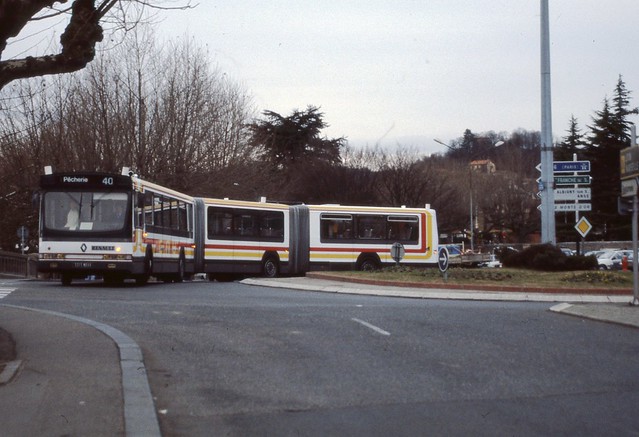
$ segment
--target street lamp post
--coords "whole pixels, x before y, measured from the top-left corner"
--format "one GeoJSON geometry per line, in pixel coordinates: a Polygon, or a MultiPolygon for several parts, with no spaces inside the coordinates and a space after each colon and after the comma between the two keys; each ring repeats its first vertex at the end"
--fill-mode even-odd
{"type": "MultiPolygon", "coordinates": [[[[467,164],[469,172],[469,216],[470,226],[469,230],[470,234],[470,246],[471,252],[474,252],[474,230],[475,226],[474,217],[473,192],[473,179],[472,158],[472,153],[469,147],[468,154],[468,164],[467,164]]],[[[450,150],[455,150],[453,147],[437,139],[434,139],[435,142],[439,144],[444,146],[450,150]]],[[[498,147],[505,143],[501,140],[492,145],[494,147],[498,147]]],[[[484,139],[487,137],[474,137],[474,139],[484,139]]]]}

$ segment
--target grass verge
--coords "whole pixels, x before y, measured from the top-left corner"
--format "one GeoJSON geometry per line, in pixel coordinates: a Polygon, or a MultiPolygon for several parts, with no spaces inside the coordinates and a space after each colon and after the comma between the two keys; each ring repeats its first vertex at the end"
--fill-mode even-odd
{"type": "Polygon", "coordinates": [[[337,276],[361,280],[403,282],[410,283],[462,285],[462,286],[477,285],[508,287],[528,287],[535,288],[596,290],[605,289],[618,290],[631,289],[633,285],[632,272],[616,271],[581,271],[559,272],[546,272],[523,269],[506,268],[494,269],[485,269],[450,268],[446,280],[437,268],[416,268],[399,266],[387,268],[371,272],[350,271],[346,272],[330,272],[331,276],[337,276]]]}

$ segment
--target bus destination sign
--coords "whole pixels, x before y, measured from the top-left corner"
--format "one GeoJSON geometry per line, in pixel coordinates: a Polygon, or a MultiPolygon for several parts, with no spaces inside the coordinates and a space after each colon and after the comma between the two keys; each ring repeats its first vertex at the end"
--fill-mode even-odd
{"type": "Polygon", "coordinates": [[[103,188],[126,187],[131,187],[131,179],[127,176],[113,174],[95,173],[80,174],[76,173],[72,173],[66,174],[60,173],[41,176],[41,187],[78,188],[82,189],[87,188],[103,188]]]}

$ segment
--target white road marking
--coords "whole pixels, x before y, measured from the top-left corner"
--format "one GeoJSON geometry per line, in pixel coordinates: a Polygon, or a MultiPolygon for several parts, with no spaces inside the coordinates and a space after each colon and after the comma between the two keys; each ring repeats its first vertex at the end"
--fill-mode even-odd
{"type": "Polygon", "coordinates": [[[7,296],[12,292],[15,291],[15,288],[0,288],[0,299],[1,299],[7,296]]]}
{"type": "Polygon", "coordinates": [[[376,326],[362,320],[356,318],[352,318],[351,320],[360,324],[382,335],[388,336],[392,335],[390,333],[376,326]]]}

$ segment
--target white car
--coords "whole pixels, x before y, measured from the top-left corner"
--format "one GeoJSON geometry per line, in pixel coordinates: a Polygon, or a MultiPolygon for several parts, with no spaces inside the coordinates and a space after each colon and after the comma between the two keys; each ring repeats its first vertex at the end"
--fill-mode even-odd
{"type": "Polygon", "coordinates": [[[493,253],[491,257],[490,261],[479,264],[479,267],[496,268],[501,268],[502,264],[493,253]]]}
{"type": "Polygon", "coordinates": [[[607,251],[597,256],[598,265],[600,270],[607,270],[620,269],[621,265],[622,259],[624,255],[621,251],[607,251]]]}

